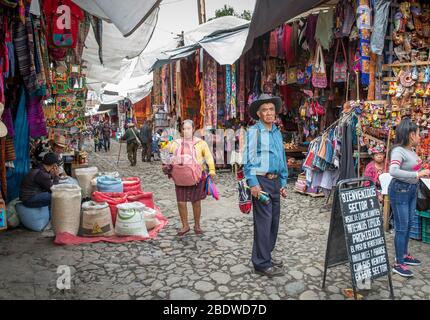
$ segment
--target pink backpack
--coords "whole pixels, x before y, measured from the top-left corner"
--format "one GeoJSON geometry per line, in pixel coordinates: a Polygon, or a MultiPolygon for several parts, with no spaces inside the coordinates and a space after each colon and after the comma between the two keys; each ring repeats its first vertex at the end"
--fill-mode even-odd
{"type": "Polygon", "coordinates": [[[176,150],[175,155],[173,161],[171,174],[172,178],[177,186],[192,186],[196,185],[201,181],[202,175],[202,168],[197,160],[195,147],[195,143],[194,137],[192,141],[185,141],[184,139],[180,139],[176,140],[179,146],[176,150]]]}

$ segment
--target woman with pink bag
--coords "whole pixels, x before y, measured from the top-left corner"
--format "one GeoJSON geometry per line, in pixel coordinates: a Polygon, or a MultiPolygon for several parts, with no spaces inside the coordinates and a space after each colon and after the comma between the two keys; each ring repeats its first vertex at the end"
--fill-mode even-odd
{"type": "Polygon", "coordinates": [[[206,180],[206,167],[209,167],[209,174],[213,180],[216,176],[214,160],[211,152],[206,142],[194,136],[194,132],[195,128],[192,120],[184,120],[181,125],[182,137],[172,142],[167,148],[172,156],[169,163],[163,163],[163,172],[175,181],[176,194],[179,212],[183,228],[178,231],[178,236],[182,236],[190,231],[188,220],[187,202],[191,202],[193,207],[194,221],[194,230],[196,234],[202,234],[203,232],[200,226],[201,208],[201,200],[205,199],[207,195],[205,190],[206,180]]]}

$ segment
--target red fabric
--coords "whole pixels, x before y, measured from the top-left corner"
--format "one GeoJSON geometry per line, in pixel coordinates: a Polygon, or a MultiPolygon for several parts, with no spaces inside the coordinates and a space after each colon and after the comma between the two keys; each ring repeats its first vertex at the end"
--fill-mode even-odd
{"type": "Polygon", "coordinates": [[[43,3],[43,11],[48,22],[48,40],[50,45],[54,45],[53,40],[53,34],[71,34],[72,38],[72,43],[71,47],[75,49],[77,41],[80,21],[83,21],[85,17],[83,12],[81,8],[72,2],[72,0],[45,0],[43,3]],[[70,7],[71,21],[71,29],[65,29],[61,30],[57,28],[56,17],[58,17],[62,14],[57,14],[57,8],[62,5],[66,5],[70,7]]]}
{"type": "Polygon", "coordinates": [[[293,90],[287,85],[283,86],[279,86],[280,95],[282,96],[284,104],[282,109],[283,109],[282,111],[288,110],[292,110],[293,109],[293,105],[291,97],[293,90]]]}
{"type": "Polygon", "coordinates": [[[156,207],[157,212],[156,217],[161,223],[153,229],[149,231],[149,237],[130,236],[124,237],[117,236],[105,237],[83,237],[75,236],[69,233],[61,233],[57,234],[55,238],[54,243],[58,245],[76,245],[88,243],[104,242],[117,243],[121,243],[133,241],[143,241],[151,239],[155,239],[158,233],[167,225],[168,221],[162,214],[159,208],[156,207]]]}
{"type": "Polygon", "coordinates": [[[92,194],[92,200],[96,202],[107,202],[110,208],[112,219],[113,225],[115,225],[117,213],[117,205],[122,203],[126,203],[127,201],[127,194],[123,193],[111,193],[99,192],[97,191],[92,194]]]}
{"type": "Polygon", "coordinates": [[[270,34],[269,51],[269,56],[273,57],[277,57],[278,55],[278,45],[277,30],[273,30],[270,34]]]}
{"type": "Polygon", "coordinates": [[[151,192],[136,191],[132,192],[128,192],[127,195],[127,201],[130,202],[140,202],[144,204],[146,206],[153,209],[155,208],[155,206],[153,198],[153,193],[151,192]]]}
{"type": "MultiPolygon", "coordinates": [[[[379,174],[377,167],[376,169],[375,163],[376,162],[372,161],[366,166],[364,173],[364,177],[366,177],[372,180],[374,183],[377,189],[381,188],[380,187],[379,177],[380,173],[379,174]]],[[[367,182],[364,183],[365,187],[371,185],[367,182]]]]}
{"type": "Polygon", "coordinates": [[[284,29],[283,41],[283,45],[285,53],[285,59],[289,64],[293,63],[295,58],[294,53],[294,49],[292,46],[293,27],[289,24],[285,24],[284,29]]]}
{"type": "Polygon", "coordinates": [[[142,191],[141,185],[141,181],[139,177],[131,177],[127,178],[122,178],[123,184],[123,192],[126,193],[138,191],[142,191]]]}

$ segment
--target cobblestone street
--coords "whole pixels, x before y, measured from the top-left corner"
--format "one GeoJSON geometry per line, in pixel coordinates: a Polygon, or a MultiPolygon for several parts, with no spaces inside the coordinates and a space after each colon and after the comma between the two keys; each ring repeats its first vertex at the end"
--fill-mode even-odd
{"type": "MultiPolygon", "coordinates": [[[[217,186],[220,193],[220,201],[207,198],[203,203],[202,222],[203,236],[198,236],[192,231],[180,239],[175,234],[180,226],[173,183],[163,175],[159,162],[149,164],[138,161],[137,167],[129,167],[124,144],[119,166],[116,166],[119,145],[113,141],[111,152],[90,153],[90,164],[98,167],[100,171],[118,171],[125,176],[141,176],[144,190],[154,192],[155,201],[170,222],[159,234],[156,240],[118,244],[101,243],[75,246],[54,246],[52,231],[37,233],[21,228],[0,233],[0,268],[3,272],[0,282],[0,299],[264,299],[346,299],[340,290],[351,287],[349,266],[345,265],[329,269],[325,291],[321,288],[330,212],[324,208],[324,199],[316,199],[293,192],[291,182],[288,198],[282,201],[282,215],[275,257],[284,259],[286,275],[270,279],[254,274],[250,261],[253,233],[252,215],[241,215],[237,205],[236,183],[233,175],[225,170],[218,174],[217,186]],[[57,268],[61,265],[71,266],[72,281],[70,290],[57,290],[57,268]]],[[[396,299],[430,299],[430,245],[412,240],[410,244],[411,252],[424,262],[421,267],[412,267],[415,277],[409,280],[393,274],[393,285],[396,299]]],[[[373,282],[371,291],[362,292],[366,300],[385,299],[389,297],[388,280],[384,277],[373,282]]],[[[393,263],[393,234],[387,233],[390,262],[393,263]]],[[[192,212],[189,216],[192,224],[192,212]]]]}

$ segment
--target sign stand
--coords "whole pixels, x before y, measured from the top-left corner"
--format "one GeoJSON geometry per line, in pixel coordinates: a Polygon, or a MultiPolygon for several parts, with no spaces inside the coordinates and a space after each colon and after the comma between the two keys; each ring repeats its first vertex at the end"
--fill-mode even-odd
{"type": "Polygon", "coordinates": [[[390,292],[390,298],[394,300],[394,295],[390,267],[383,226],[384,221],[374,184],[369,178],[358,178],[339,181],[335,190],[327,246],[322,286],[324,290],[327,273],[327,269],[333,267],[344,264],[349,262],[354,296],[357,301],[357,286],[364,281],[371,281],[380,277],[388,276],[390,292]],[[369,186],[363,186],[362,182],[367,182],[369,186]]]}

